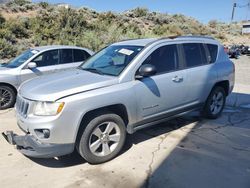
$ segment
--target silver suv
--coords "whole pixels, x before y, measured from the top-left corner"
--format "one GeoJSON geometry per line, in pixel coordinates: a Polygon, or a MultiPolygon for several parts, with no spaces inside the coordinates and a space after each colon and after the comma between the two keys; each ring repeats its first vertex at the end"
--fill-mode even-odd
{"type": "Polygon", "coordinates": [[[105,48],[96,54],[76,69],[34,79],[23,84],[20,88],[16,108],[18,126],[27,134],[19,136],[10,131],[2,134],[9,143],[16,145],[20,152],[28,156],[45,158],[59,156],[71,153],[76,148],[81,156],[90,163],[101,163],[109,160],[118,155],[124,144],[127,133],[133,133],[138,130],[175,117],[194,110],[200,110],[205,117],[216,118],[222,113],[226,98],[232,91],[234,84],[234,65],[229,59],[222,46],[214,39],[207,37],[182,36],[173,38],[129,40],[116,43],[105,48]]]}
{"type": "Polygon", "coordinates": [[[22,83],[27,80],[35,77],[60,71],[71,68],[74,68],[78,66],[90,56],[94,53],[89,49],[71,46],[45,46],[43,47],[38,47],[30,49],[26,51],[19,56],[7,63],[0,64],[0,110],[8,108],[14,105],[16,99],[17,89],[20,85],[22,83]]]}

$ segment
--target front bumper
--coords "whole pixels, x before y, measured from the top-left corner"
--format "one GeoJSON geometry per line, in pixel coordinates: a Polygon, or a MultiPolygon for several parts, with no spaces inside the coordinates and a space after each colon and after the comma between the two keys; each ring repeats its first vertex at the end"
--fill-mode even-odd
{"type": "Polygon", "coordinates": [[[42,143],[33,136],[29,134],[23,135],[25,136],[20,136],[15,134],[11,131],[7,131],[6,133],[2,133],[3,137],[7,140],[6,141],[12,145],[16,145],[17,149],[23,154],[27,156],[38,158],[51,158],[61,156],[72,153],[74,149],[74,144],[52,144],[42,143]]]}

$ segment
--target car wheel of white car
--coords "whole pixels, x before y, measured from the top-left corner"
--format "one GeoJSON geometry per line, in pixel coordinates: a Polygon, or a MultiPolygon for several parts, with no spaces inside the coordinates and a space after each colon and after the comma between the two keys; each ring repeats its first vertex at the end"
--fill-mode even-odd
{"type": "Polygon", "coordinates": [[[77,148],[80,154],[84,159],[90,163],[95,164],[102,163],[110,160],[114,158],[118,155],[122,148],[124,144],[126,136],[126,132],[125,125],[121,117],[115,114],[109,113],[107,114],[99,115],[91,120],[86,127],[82,135],[77,148]]]}
{"type": "Polygon", "coordinates": [[[15,92],[11,87],[3,85],[0,85],[0,110],[3,110],[8,108],[13,107],[13,106],[15,102],[16,94],[15,92]]]}
{"type": "Polygon", "coordinates": [[[204,107],[203,113],[205,117],[212,119],[218,118],[221,114],[223,110],[225,105],[226,97],[225,90],[221,87],[218,86],[213,89],[208,98],[204,107]]]}

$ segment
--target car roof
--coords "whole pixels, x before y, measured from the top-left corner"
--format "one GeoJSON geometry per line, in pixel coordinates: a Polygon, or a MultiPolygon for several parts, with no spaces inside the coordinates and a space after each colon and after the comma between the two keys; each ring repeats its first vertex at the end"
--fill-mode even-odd
{"type": "Polygon", "coordinates": [[[79,49],[84,50],[91,54],[95,53],[91,50],[86,48],[84,48],[75,46],[61,45],[51,45],[47,46],[42,46],[30,48],[33,50],[42,51],[57,49],[79,49]]]}
{"type": "Polygon", "coordinates": [[[184,41],[197,42],[207,43],[218,44],[220,43],[213,38],[209,36],[192,36],[187,35],[189,36],[173,36],[160,38],[156,38],[138,39],[134,39],[121,41],[113,44],[111,45],[126,45],[141,46],[145,46],[158,42],[162,42],[162,41],[166,42],[170,41],[169,42],[177,41],[176,42],[184,41]]]}

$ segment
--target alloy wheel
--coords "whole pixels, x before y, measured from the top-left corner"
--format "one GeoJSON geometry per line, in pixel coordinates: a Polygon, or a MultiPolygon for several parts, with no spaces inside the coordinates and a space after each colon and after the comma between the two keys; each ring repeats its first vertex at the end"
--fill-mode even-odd
{"type": "Polygon", "coordinates": [[[3,108],[7,106],[11,103],[12,99],[12,95],[10,91],[9,90],[0,88],[0,107],[3,108]]]}
{"type": "Polygon", "coordinates": [[[223,94],[219,91],[215,93],[214,94],[211,101],[210,108],[212,114],[215,115],[219,113],[223,107],[223,101],[224,103],[223,94]]]}
{"type": "Polygon", "coordinates": [[[121,135],[121,131],[119,127],[116,123],[112,122],[104,122],[96,127],[92,133],[89,140],[89,146],[91,153],[97,156],[106,156],[112,153],[117,147],[119,143],[121,135]]]}

